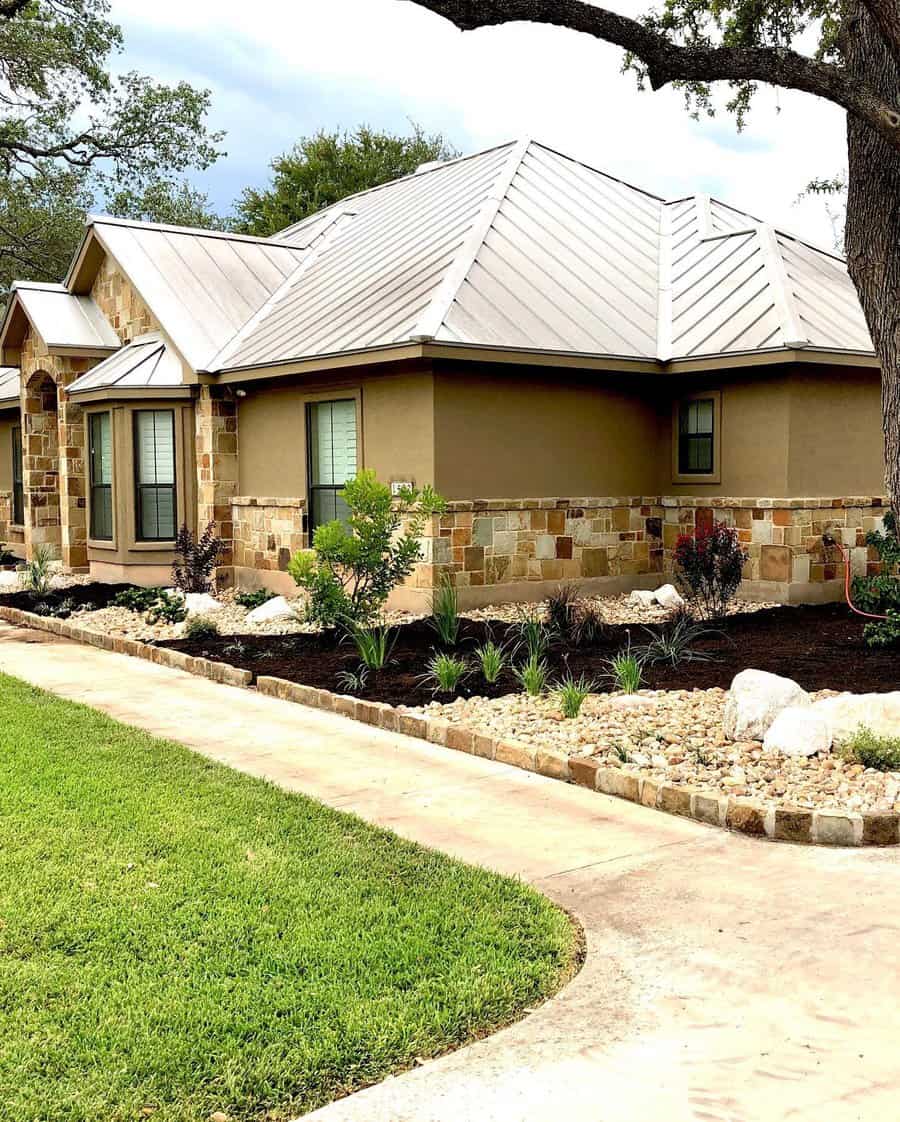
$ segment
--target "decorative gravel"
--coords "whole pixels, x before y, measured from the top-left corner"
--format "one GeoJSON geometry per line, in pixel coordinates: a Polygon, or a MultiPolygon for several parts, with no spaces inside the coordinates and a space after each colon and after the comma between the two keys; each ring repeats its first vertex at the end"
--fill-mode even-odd
{"type": "MultiPolygon", "coordinates": [[[[614,596],[591,597],[580,600],[580,604],[596,606],[608,624],[618,625],[662,623],[671,616],[671,611],[658,605],[646,606],[629,602],[629,593],[614,596]]],[[[531,603],[521,602],[493,605],[461,612],[463,616],[475,620],[514,623],[525,615],[533,612],[544,613],[548,607],[547,600],[531,603]]],[[[759,602],[736,599],[729,606],[727,615],[743,614],[780,606],[773,602],[759,602]]]]}
{"type": "MultiPolygon", "coordinates": [[[[605,766],[615,766],[669,783],[758,799],[766,803],[818,809],[839,808],[850,810],[900,810],[900,773],[882,773],[845,760],[837,753],[812,758],[795,758],[764,752],[761,742],[726,742],[722,722],[726,690],[711,689],[688,691],[642,691],[634,695],[589,695],[578,718],[564,719],[552,695],[536,699],[523,695],[510,695],[491,700],[477,697],[445,704],[435,703],[410,711],[442,718],[493,737],[599,758],[605,766]]],[[[814,700],[834,694],[832,690],[811,694],[814,700]]]]}

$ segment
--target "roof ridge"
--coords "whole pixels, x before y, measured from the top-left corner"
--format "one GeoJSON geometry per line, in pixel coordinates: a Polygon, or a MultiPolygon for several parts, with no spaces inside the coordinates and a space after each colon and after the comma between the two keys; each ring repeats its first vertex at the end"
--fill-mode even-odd
{"type": "Polygon", "coordinates": [[[500,168],[488,193],[482,202],[469,230],[460,246],[455,258],[408,336],[410,341],[426,341],[436,338],[463,282],[467,276],[492,225],[531,143],[528,138],[515,143],[500,168]]]}
{"type": "Polygon", "coordinates": [[[660,208],[659,223],[659,241],[657,283],[657,306],[656,327],[657,341],[656,356],[659,361],[666,362],[671,359],[673,350],[673,308],[672,285],[672,233],[670,213],[665,206],[660,208]]]}
{"type": "Polygon", "coordinates": [[[775,308],[780,321],[783,335],[783,345],[787,347],[807,347],[810,341],[808,334],[804,329],[794,295],[777,241],[775,229],[772,225],[763,223],[758,226],[756,231],[773,296],[775,308]]]}

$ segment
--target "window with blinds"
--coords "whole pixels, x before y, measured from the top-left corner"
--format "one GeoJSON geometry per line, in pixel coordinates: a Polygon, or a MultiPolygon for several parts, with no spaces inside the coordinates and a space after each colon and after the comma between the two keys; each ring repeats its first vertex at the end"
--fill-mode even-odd
{"type": "Polygon", "coordinates": [[[678,466],[679,474],[711,474],[714,470],[714,426],[715,404],[713,399],[702,398],[683,402],[679,409],[679,433],[678,466]]]}
{"type": "Polygon", "coordinates": [[[355,399],[310,403],[307,408],[308,460],[310,532],[318,525],[333,520],[345,520],[349,512],[339,493],[345,483],[357,474],[357,424],[355,399]]]}
{"type": "Polygon", "coordinates": [[[136,536],[139,541],[170,541],[176,537],[175,446],[174,410],[142,410],[134,412],[134,446],[136,505],[136,536]]]}
{"type": "Polygon", "coordinates": [[[15,525],[24,525],[24,496],[22,431],[21,426],[14,426],[11,432],[12,454],[12,481],[13,487],[12,520],[15,525]]]}
{"type": "Polygon", "coordinates": [[[111,416],[109,412],[89,414],[90,521],[90,535],[92,539],[112,541],[113,535],[112,490],[112,459],[111,416]]]}

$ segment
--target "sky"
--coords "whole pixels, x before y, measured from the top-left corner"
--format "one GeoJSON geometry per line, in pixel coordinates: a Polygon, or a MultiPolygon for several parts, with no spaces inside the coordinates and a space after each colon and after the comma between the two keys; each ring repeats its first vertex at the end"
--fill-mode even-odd
{"type": "MultiPolygon", "coordinates": [[[[211,127],[225,131],[226,158],[193,178],[220,213],[228,213],[243,187],[267,184],[270,161],[304,135],[320,130],[350,129],[361,123],[401,133],[412,119],[429,132],[440,132],[464,154],[525,135],[668,199],[703,191],[829,248],[834,243],[833,225],[821,200],[796,201],[809,179],[834,176],[845,164],[845,117],[838,108],[804,94],[762,88],[742,134],[728,114],[692,121],[678,91],[639,92],[633,74],[622,74],[620,50],[563,29],[521,24],[463,33],[408,0],[275,0],[249,5],[243,0],[112,0],[112,17],[123,26],[126,48],[116,67],[139,70],[167,83],[183,79],[212,91],[211,127]]],[[[632,16],[646,9],[648,4],[617,0],[616,9],[632,16]]]]}

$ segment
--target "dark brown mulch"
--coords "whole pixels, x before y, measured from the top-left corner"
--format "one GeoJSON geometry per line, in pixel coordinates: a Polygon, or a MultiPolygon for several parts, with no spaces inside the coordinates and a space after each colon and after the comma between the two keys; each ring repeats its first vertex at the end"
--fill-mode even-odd
{"type": "Polygon", "coordinates": [[[70,613],[62,605],[72,610],[88,607],[98,609],[107,607],[118,593],[133,586],[122,584],[116,584],[94,582],[86,584],[73,585],[60,589],[52,589],[42,596],[29,591],[20,591],[12,593],[0,594],[0,605],[45,615],[51,614],[63,617],[70,613]]]}
{"type": "MultiPolygon", "coordinates": [[[[862,643],[863,621],[854,617],[842,603],[817,606],[783,607],[731,617],[718,625],[720,632],[700,640],[695,647],[715,656],[711,662],[684,662],[675,669],[658,665],[645,669],[645,686],[658,689],[727,688],[738,671],[751,667],[791,677],[809,690],[832,689],[859,692],[883,692],[900,688],[900,661],[895,650],[871,650],[862,643]]],[[[178,650],[225,662],[258,675],[270,675],[321,688],[345,692],[336,678],[340,671],[357,669],[360,661],[351,642],[336,643],[320,635],[222,637],[201,641],[180,640],[163,644],[178,650]]],[[[362,697],[396,704],[421,705],[433,697],[430,685],[420,679],[428,659],[439,645],[435,631],[423,620],[400,628],[389,669],[370,675],[362,697]]],[[[637,625],[610,627],[602,642],[587,649],[572,650],[559,643],[549,653],[552,680],[569,670],[597,679],[601,689],[612,689],[606,661],[631,641],[635,646],[648,641],[647,630],[637,625]]],[[[512,640],[515,628],[499,623],[492,625],[463,620],[457,651],[466,656],[491,633],[497,642],[512,640]]],[[[498,696],[521,689],[512,674],[506,670],[497,686],[489,688],[475,671],[460,692],[464,696],[498,696]]]]}

